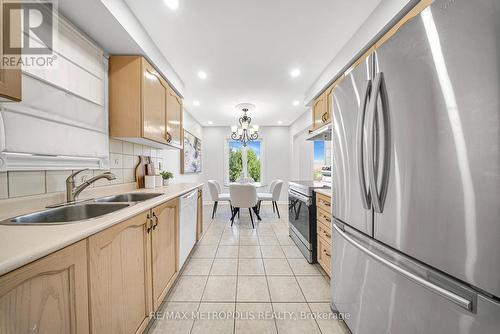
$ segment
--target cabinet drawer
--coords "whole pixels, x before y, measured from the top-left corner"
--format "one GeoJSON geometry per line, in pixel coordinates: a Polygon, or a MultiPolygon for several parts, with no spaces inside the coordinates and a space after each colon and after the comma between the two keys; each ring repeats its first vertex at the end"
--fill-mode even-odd
{"type": "Polygon", "coordinates": [[[331,231],[331,214],[328,212],[326,212],[322,209],[318,207],[317,210],[317,220],[325,225],[330,228],[330,233],[331,231]]]}
{"type": "Polygon", "coordinates": [[[322,209],[328,213],[331,213],[331,198],[322,194],[317,193],[316,196],[316,206],[322,209]]]}
{"type": "Polygon", "coordinates": [[[322,238],[327,242],[331,244],[331,234],[332,236],[331,228],[328,226],[327,226],[319,221],[318,220],[317,227],[317,232],[318,236],[322,238]]]}
{"type": "Polygon", "coordinates": [[[317,260],[318,262],[327,274],[331,277],[331,245],[323,240],[321,236],[318,236],[317,241],[317,260]]]}

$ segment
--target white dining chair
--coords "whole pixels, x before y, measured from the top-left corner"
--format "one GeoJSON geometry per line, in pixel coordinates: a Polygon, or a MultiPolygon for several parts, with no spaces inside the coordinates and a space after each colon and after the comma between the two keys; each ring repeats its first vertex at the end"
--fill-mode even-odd
{"type": "MultiPolygon", "coordinates": [[[[230,196],[228,193],[222,193],[222,190],[220,184],[215,180],[208,180],[208,185],[211,197],[214,202],[213,210],[212,215],[212,220],[215,216],[217,211],[219,201],[228,201],[231,205],[230,196]]],[[[231,211],[232,211],[232,207],[231,207],[231,211]]]]}
{"type": "Polygon", "coordinates": [[[258,196],[258,211],[260,211],[261,203],[264,201],[268,201],[272,202],[273,208],[273,212],[277,212],[278,218],[280,218],[280,215],[278,207],[277,202],[279,199],[281,192],[282,187],[283,185],[283,181],[278,179],[277,180],[273,180],[270,185],[269,193],[259,193],[258,196]]]}
{"type": "Polygon", "coordinates": [[[238,214],[241,208],[248,208],[253,228],[255,228],[252,211],[256,214],[258,220],[261,220],[260,216],[257,210],[257,205],[258,201],[256,188],[250,184],[230,184],[230,199],[233,207],[232,211],[231,222],[231,226],[233,225],[236,214],[238,214]]]}

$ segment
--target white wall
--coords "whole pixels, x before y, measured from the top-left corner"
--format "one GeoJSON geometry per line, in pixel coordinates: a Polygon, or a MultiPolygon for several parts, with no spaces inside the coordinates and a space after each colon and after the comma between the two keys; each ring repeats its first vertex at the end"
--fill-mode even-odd
{"type": "MultiPolygon", "coordinates": [[[[163,169],[170,172],[174,173],[174,179],[170,182],[203,182],[204,178],[205,168],[202,161],[202,172],[194,174],[180,174],[180,154],[182,154],[182,150],[172,149],[170,150],[163,150],[163,169]]],[[[205,144],[203,136],[203,129],[201,125],[193,118],[191,114],[184,109],[183,119],[183,123],[184,129],[191,133],[200,139],[202,143],[202,159],[205,149],[205,144]]]]}
{"type": "MultiPolygon", "coordinates": [[[[262,151],[263,157],[262,175],[264,184],[268,184],[274,179],[278,178],[288,182],[290,171],[289,158],[290,150],[289,127],[260,127],[259,133],[263,141],[263,147],[262,151]]],[[[204,171],[205,182],[213,178],[223,184],[225,176],[225,160],[224,151],[225,143],[230,134],[230,127],[203,127],[203,140],[202,144],[203,150],[202,160],[204,171]]],[[[282,190],[280,201],[287,202],[287,185],[282,190]]]]}
{"type": "Polygon", "coordinates": [[[413,5],[418,1],[414,0],[383,0],[375,9],[372,13],[352,37],[338,53],[322,73],[305,94],[305,101],[310,102],[340,73],[343,68],[349,64],[358,53],[364,49],[384,28],[388,24],[397,16],[400,11],[410,4],[413,5]]]}

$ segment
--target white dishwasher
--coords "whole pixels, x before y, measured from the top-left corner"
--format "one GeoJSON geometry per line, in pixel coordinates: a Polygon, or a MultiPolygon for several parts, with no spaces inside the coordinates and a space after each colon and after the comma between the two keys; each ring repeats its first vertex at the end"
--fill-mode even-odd
{"type": "Polygon", "coordinates": [[[180,202],[179,242],[179,268],[182,267],[196,242],[197,213],[198,190],[196,190],[182,196],[181,195],[180,202]]]}

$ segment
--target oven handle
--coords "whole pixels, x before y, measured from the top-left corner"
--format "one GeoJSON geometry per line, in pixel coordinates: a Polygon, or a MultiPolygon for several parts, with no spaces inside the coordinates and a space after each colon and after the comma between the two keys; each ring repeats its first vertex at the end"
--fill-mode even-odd
{"type": "Polygon", "coordinates": [[[297,199],[309,206],[311,203],[311,199],[308,197],[292,190],[289,190],[289,196],[297,199]]]}

